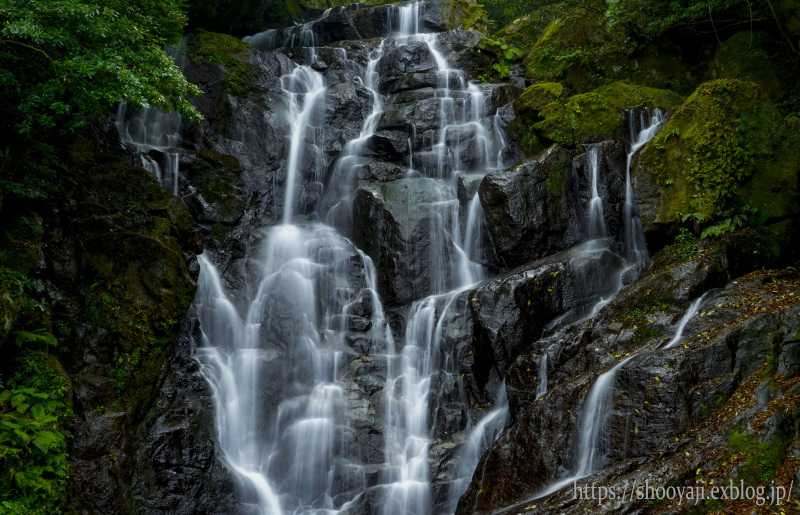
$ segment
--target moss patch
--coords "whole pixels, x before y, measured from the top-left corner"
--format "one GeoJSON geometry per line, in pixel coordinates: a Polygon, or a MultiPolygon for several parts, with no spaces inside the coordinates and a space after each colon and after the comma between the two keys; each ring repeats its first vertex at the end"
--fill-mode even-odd
{"type": "Polygon", "coordinates": [[[532,126],[541,139],[571,147],[581,143],[589,143],[608,139],[616,135],[622,136],[625,124],[625,109],[637,107],[656,107],[671,110],[681,103],[681,97],[672,92],[616,82],[587,93],[573,96],[567,99],[560,98],[544,106],[538,115],[543,119],[532,126]]]}
{"type": "Polygon", "coordinates": [[[221,215],[227,220],[234,221],[241,215],[245,206],[237,187],[240,164],[236,158],[210,149],[202,149],[198,154],[198,158],[186,172],[192,182],[206,201],[219,206],[221,215]]]}
{"type": "Polygon", "coordinates": [[[248,55],[247,51],[250,46],[233,36],[209,32],[200,29],[196,32],[197,38],[197,44],[193,54],[197,57],[220,64],[226,69],[226,84],[230,93],[237,96],[244,97],[249,94],[249,78],[251,71],[251,66],[248,62],[248,55]]]}
{"type": "Polygon", "coordinates": [[[469,30],[475,30],[486,34],[488,30],[487,13],[481,4],[476,0],[442,0],[443,5],[442,12],[447,29],[450,30],[460,27],[469,30]]]}

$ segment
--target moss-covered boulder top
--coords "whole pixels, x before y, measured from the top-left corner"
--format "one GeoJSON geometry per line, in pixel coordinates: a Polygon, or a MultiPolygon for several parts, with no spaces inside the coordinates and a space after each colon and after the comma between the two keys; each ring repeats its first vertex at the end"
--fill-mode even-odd
{"type": "Polygon", "coordinates": [[[681,104],[681,96],[671,91],[632,85],[620,82],[615,82],[590,92],[568,97],[563,86],[557,83],[542,83],[528,87],[515,103],[515,110],[522,125],[521,143],[526,153],[533,154],[554,143],[570,147],[584,143],[593,143],[609,139],[626,137],[626,114],[629,109],[640,107],[655,107],[671,111],[681,104]]]}

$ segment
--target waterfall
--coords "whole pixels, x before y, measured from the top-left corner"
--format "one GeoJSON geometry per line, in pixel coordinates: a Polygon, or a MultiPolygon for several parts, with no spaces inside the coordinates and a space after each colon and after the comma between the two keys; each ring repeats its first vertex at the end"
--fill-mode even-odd
{"type": "MultiPolygon", "coordinates": [[[[216,430],[225,459],[240,481],[239,497],[248,510],[266,515],[340,513],[361,502],[370,513],[431,514],[434,498],[431,486],[430,448],[441,399],[433,387],[434,377],[449,376],[463,388],[453,350],[446,340],[448,318],[464,307],[464,292],[483,279],[480,242],[484,216],[477,193],[462,206],[456,194],[458,177],[467,173],[481,178],[498,159],[505,141],[487,113],[484,91],[466,80],[463,71],[452,69],[437,47],[438,35],[419,33],[421,2],[391,7],[390,35],[373,48],[359,81],[371,94],[372,108],[357,137],[345,143],[328,173],[322,167],[326,81],[311,67],[317,60],[317,20],[288,30],[266,32],[245,39],[261,49],[278,45],[308,47],[305,64],[296,66],[280,80],[290,131],[283,169],[285,184],[281,224],[265,230],[259,249],[246,258],[256,277],[244,286],[227,283],[209,254],[200,257],[199,287],[196,299],[196,358],[214,396],[216,430]],[[351,210],[360,168],[369,161],[369,145],[387,104],[379,91],[378,65],[386,50],[420,40],[427,45],[437,64],[435,94],[441,119],[438,128],[426,139],[409,133],[410,163],[419,172],[401,181],[419,181],[431,186],[432,197],[416,206],[428,219],[431,239],[412,252],[416,259],[426,258],[431,267],[429,290],[411,305],[401,337],[396,343],[378,293],[378,274],[370,258],[338,232],[352,229],[351,210]],[[368,400],[348,372],[365,355],[354,349],[353,333],[364,334],[370,343],[369,359],[378,367],[385,366],[386,382],[380,400],[368,400]],[[366,462],[353,413],[365,407],[384,409],[373,423],[383,434],[382,463],[366,462]],[[327,223],[301,223],[297,205],[305,179],[326,183],[318,213],[327,223]],[[469,156],[460,149],[473,143],[478,152],[469,156]]],[[[508,409],[504,387],[493,409],[477,420],[465,422],[463,446],[446,501],[454,505],[468,483],[482,451],[500,434],[508,409]]],[[[347,57],[346,49],[331,49],[347,57]]]]}
{"type": "MultiPolygon", "coordinates": [[[[363,84],[369,91],[373,100],[372,111],[366,119],[357,138],[346,143],[335,164],[326,194],[326,196],[335,200],[334,204],[330,207],[325,215],[328,224],[340,227],[349,227],[351,222],[352,198],[358,171],[366,160],[364,154],[370,138],[375,132],[380,116],[383,112],[383,102],[378,90],[378,74],[376,68],[383,54],[385,39],[372,54],[366,68],[363,84]]],[[[346,61],[346,51],[342,49],[346,61]]]]}
{"type": "Polygon", "coordinates": [[[548,358],[547,351],[545,351],[540,358],[538,374],[537,380],[538,382],[536,396],[537,400],[543,397],[547,392],[548,373],[547,364],[548,358]]]}
{"type": "Polygon", "coordinates": [[[706,292],[692,302],[680,320],[676,328],[675,334],[671,340],[662,349],[669,349],[676,346],[682,341],[684,329],[690,320],[698,313],[703,302],[708,293],[706,292]]]}
{"type": "MultiPolygon", "coordinates": [[[[437,85],[435,97],[439,102],[439,134],[424,143],[425,148],[416,149],[414,167],[421,175],[440,181],[439,198],[429,206],[429,215],[436,238],[430,245],[432,274],[431,296],[413,303],[406,328],[404,347],[389,362],[386,393],[386,452],[389,468],[386,474],[387,490],[382,511],[383,515],[406,514],[422,515],[430,512],[432,499],[428,458],[431,439],[429,413],[436,413],[437,392],[431,390],[433,375],[442,371],[460,379],[453,362],[442,347],[446,315],[453,309],[461,293],[483,279],[483,269],[475,262],[482,212],[477,194],[469,201],[463,239],[455,182],[461,173],[486,173],[495,156],[494,141],[484,123],[485,100],[480,88],[466,82],[462,71],[451,68],[438,49],[436,34],[418,34],[420,2],[398,7],[397,37],[426,43],[437,64],[437,85]],[[441,252],[450,243],[456,251],[457,270],[455,283],[447,284],[448,268],[452,266],[441,252]],[[479,158],[468,163],[459,150],[466,139],[479,147],[479,158]]],[[[475,455],[499,434],[498,424],[505,421],[506,402],[504,389],[497,409],[486,415],[471,431],[457,480],[451,485],[451,498],[465,489],[478,461],[475,455]]]]}
{"type": "Polygon", "coordinates": [[[298,66],[288,75],[281,78],[282,89],[288,101],[290,128],[290,145],[286,168],[286,192],[284,202],[282,219],[284,224],[290,223],[294,212],[294,206],[296,198],[296,185],[302,164],[301,159],[301,152],[307,144],[306,139],[310,130],[319,127],[319,113],[322,109],[320,98],[323,102],[325,89],[321,75],[307,66],[298,66]]]}
{"type": "Polygon", "coordinates": [[[598,185],[599,165],[599,154],[597,146],[590,146],[588,153],[588,162],[590,173],[591,195],[588,212],[588,235],[590,240],[594,240],[604,238],[608,236],[604,214],[603,205],[603,200],[599,193],[598,185]]]}
{"type": "MultiPolygon", "coordinates": [[[[165,189],[177,195],[179,184],[179,150],[182,140],[180,133],[182,118],[178,113],[167,113],[155,107],[141,111],[129,108],[124,102],[119,104],[115,117],[115,126],[119,134],[121,143],[133,154],[137,165],[154,174],[165,189]]],[[[186,40],[185,37],[177,47],[167,46],[164,51],[172,57],[179,69],[184,70],[185,60],[186,40]]]]}
{"type": "Polygon", "coordinates": [[[644,109],[639,112],[639,124],[636,123],[635,110],[631,109],[629,113],[629,122],[631,138],[631,143],[627,153],[624,242],[627,261],[632,264],[643,263],[649,259],[644,233],[634,198],[630,175],[632,162],[636,153],[658,133],[664,120],[663,112],[659,109],[644,109]]]}
{"type": "MultiPolygon", "coordinates": [[[[633,356],[622,361],[596,378],[581,409],[581,421],[578,433],[578,452],[573,474],[569,477],[551,484],[531,499],[540,498],[555,492],[579,479],[601,470],[605,462],[605,452],[608,447],[608,426],[613,408],[614,380],[619,369],[629,362],[633,356]]],[[[630,171],[633,159],[637,152],[656,135],[664,119],[663,111],[657,109],[646,109],[639,112],[638,124],[633,109],[629,115],[631,143],[627,153],[624,231],[623,238],[624,246],[625,268],[611,275],[609,281],[614,284],[613,293],[597,302],[582,321],[594,318],[600,310],[612,300],[623,287],[622,276],[626,270],[646,262],[649,258],[641,222],[638,216],[630,178],[630,171]]],[[[591,196],[589,205],[587,230],[590,242],[606,237],[608,233],[605,222],[602,201],[598,188],[599,160],[597,146],[591,146],[588,151],[588,164],[590,172],[591,196]]],[[[670,348],[679,342],[686,324],[696,313],[702,300],[702,296],[690,306],[678,325],[675,336],[664,348],[670,348]]],[[[540,362],[540,378],[547,373],[545,353],[540,362]]],[[[537,388],[537,399],[546,393],[546,382],[537,388]]]]}
{"type": "Polygon", "coordinates": [[[498,393],[493,409],[483,416],[468,434],[466,442],[460,454],[457,477],[451,484],[449,490],[450,509],[454,512],[461,496],[467,489],[480,459],[487,448],[498,438],[505,426],[509,414],[509,410],[505,384],[503,384],[498,393]]]}

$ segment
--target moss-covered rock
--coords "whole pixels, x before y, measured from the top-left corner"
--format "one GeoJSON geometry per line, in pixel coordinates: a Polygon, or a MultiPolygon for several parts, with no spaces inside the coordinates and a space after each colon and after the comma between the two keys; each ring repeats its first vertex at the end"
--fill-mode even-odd
{"type": "Polygon", "coordinates": [[[797,184],[800,167],[797,156],[800,151],[800,124],[796,118],[783,119],[775,106],[755,83],[735,80],[719,80],[703,84],[674,114],[663,129],[642,152],[633,175],[634,189],[646,232],[676,226],[680,214],[688,215],[699,222],[720,220],[747,206],[757,209],[768,220],[797,216],[797,184]]]}
{"type": "Polygon", "coordinates": [[[539,113],[549,104],[562,100],[565,96],[565,88],[559,83],[548,82],[536,84],[527,88],[514,103],[514,108],[517,115],[529,119],[525,121],[532,121],[538,119],[539,113]]]}
{"type": "Polygon", "coordinates": [[[196,44],[193,49],[194,57],[204,59],[222,65],[225,70],[225,79],[228,90],[231,94],[242,97],[248,95],[249,91],[248,83],[251,72],[251,67],[247,50],[250,46],[239,39],[225,34],[220,34],[198,29],[196,33],[196,44]]]}
{"type": "MultiPolygon", "coordinates": [[[[568,146],[574,146],[580,143],[590,143],[617,137],[624,137],[625,119],[625,110],[636,107],[658,107],[669,111],[680,105],[681,97],[674,92],[632,85],[617,82],[599,88],[591,92],[566,98],[562,97],[544,106],[537,115],[541,120],[533,125],[534,130],[540,139],[568,146]]],[[[533,106],[530,101],[526,106],[533,106]]]]}
{"type": "Polygon", "coordinates": [[[4,344],[21,310],[22,285],[18,278],[13,276],[7,269],[0,269],[0,350],[2,350],[4,344]]]}
{"type": "Polygon", "coordinates": [[[43,229],[36,218],[15,210],[7,210],[0,226],[0,265],[16,271],[23,276],[27,276],[33,268],[37,266],[42,255],[41,244],[43,229]]]}
{"type": "Polygon", "coordinates": [[[239,161],[234,157],[210,149],[204,148],[198,152],[197,157],[185,170],[187,177],[202,198],[202,202],[190,201],[190,205],[196,210],[195,216],[203,223],[223,223],[229,225],[236,222],[243,214],[245,207],[245,193],[240,181],[241,167],[239,161]]]}
{"type": "Polygon", "coordinates": [[[455,29],[460,27],[469,30],[474,30],[485,33],[488,33],[488,24],[486,11],[480,3],[476,0],[440,0],[442,4],[442,13],[447,30],[455,29]]]}

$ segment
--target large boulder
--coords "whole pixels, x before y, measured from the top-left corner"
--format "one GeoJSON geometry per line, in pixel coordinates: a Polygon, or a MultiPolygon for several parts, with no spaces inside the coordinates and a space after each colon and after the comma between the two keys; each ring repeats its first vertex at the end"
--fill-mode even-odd
{"type": "Polygon", "coordinates": [[[451,202],[441,202],[450,196],[440,182],[426,178],[405,178],[381,185],[361,188],[356,192],[353,210],[353,233],[354,243],[372,258],[377,268],[380,293],[384,302],[391,305],[408,303],[434,293],[441,293],[449,290],[452,286],[457,273],[458,259],[455,248],[446,233],[451,202]],[[442,263],[446,264],[442,276],[436,272],[442,263]]]}
{"type": "Polygon", "coordinates": [[[473,294],[471,306],[476,323],[480,330],[476,347],[481,349],[481,354],[495,363],[499,371],[504,375],[522,350],[558,324],[567,324],[590,314],[594,305],[603,297],[613,293],[617,286],[613,276],[622,269],[622,261],[607,242],[590,242],[513,270],[483,284],[473,294]]]}
{"type": "Polygon", "coordinates": [[[573,160],[572,153],[559,146],[553,146],[534,159],[527,161],[512,169],[488,173],[479,189],[480,198],[498,254],[510,268],[572,247],[587,238],[587,213],[592,187],[592,152],[597,156],[598,192],[603,202],[604,221],[609,233],[619,248],[624,228],[623,214],[625,195],[624,186],[625,146],[618,142],[608,141],[591,148],[573,160]]]}
{"type": "Polygon", "coordinates": [[[378,64],[377,69],[382,79],[404,73],[425,73],[436,69],[437,65],[436,61],[427,43],[423,41],[416,41],[399,47],[390,51],[383,56],[378,64]]]}
{"type": "Polygon", "coordinates": [[[632,171],[632,183],[645,233],[658,239],[676,228],[681,215],[700,224],[711,220],[711,225],[727,219],[730,224],[734,215],[753,216],[752,209],[757,209],[760,217],[768,221],[796,217],[798,213],[798,174],[800,166],[796,157],[800,144],[800,120],[793,118],[784,119],[756,84],[737,80],[719,80],[703,84],[669,120],[664,128],[643,150],[632,171]]]}
{"type": "Polygon", "coordinates": [[[493,172],[486,175],[478,190],[484,212],[498,253],[508,266],[517,266],[530,261],[576,245],[585,238],[582,204],[580,200],[579,181],[572,164],[572,154],[561,147],[554,146],[535,159],[527,161],[512,169],[493,172]]]}

